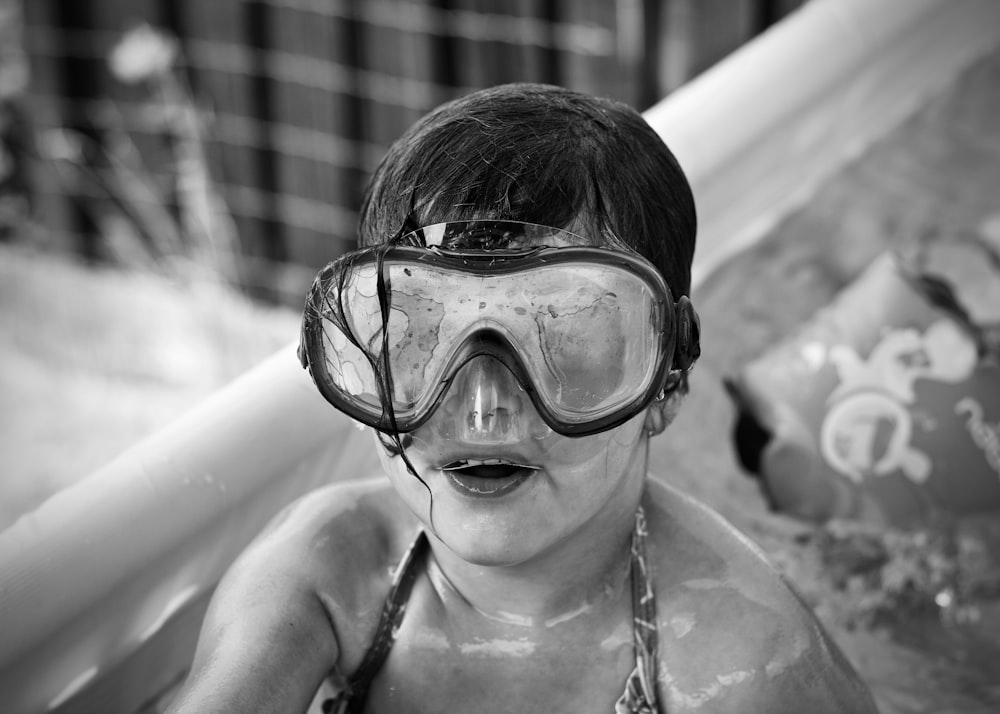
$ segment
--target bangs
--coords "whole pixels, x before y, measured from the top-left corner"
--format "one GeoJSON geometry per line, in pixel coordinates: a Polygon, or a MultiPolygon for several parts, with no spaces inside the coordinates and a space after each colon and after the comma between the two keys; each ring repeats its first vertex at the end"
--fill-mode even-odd
{"type": "MultiPolygon", "coordinates": [[[[419,225],[462,220],[506,220],[564,228],[581,217],[595,214],[594,195],[589,179],[593,171],[572,149],[572,145],[579,149],[581,137],[568,134],[554,147],[548,137],[541,137],[526,129],[505,132],[503,142],[488,142],[471,126],[468,132],[455,132],[455,126],[447,126],[428,137],[432,150],[424,151],[423,161],[415,162],[392,181],[392,185],[412,187],[407,218],[419,225]],[[456,157],[471,157],[462,162],[456,157]]],[[[398,226],[405,216],[393,216],[394,221],[379,221],[390,230],[398,226]]],[[[397,200],[385,202],[395,204],[398,213],[401,202],[397,200]]]]}

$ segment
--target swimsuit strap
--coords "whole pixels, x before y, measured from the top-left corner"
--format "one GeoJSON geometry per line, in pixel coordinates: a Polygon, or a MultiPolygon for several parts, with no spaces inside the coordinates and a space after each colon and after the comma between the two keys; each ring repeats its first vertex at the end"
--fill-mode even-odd
{"type": "MultiPolygon", "coordinates": [[[[630,573],[632,596],[633,636],[636,666],[626,682],[625,691],[615,704],[615,714],[663,714],[658,707],[656,682],[658,639],[655,596],[646,554],[646,541],[648,533],[644,512],[641,506],[637,510],[631,544],[630,573]]],[[[429,546],[426,534],[422,530],[402,558],[395,572],[393,581],[382,610],[375,637],[360,666],[350,677],[346,688],[323,703],[322,712],[329,714],[358,714],[363,710],[369,688],[375,676],[388,656],[404,614],[407,601],[429,546]]]]}
{"type": "Polygon", "coordinates": [[[655,592],[646,552],[646,542],[648,531],[644,511],[640,505],[636,513],[631,546],[631,578],[633,625],[633,637],[636,666],[626,682],[625,690],[615,705],[615,714],[656,714],[663,711],[659,708],[657,696],[658,629],[657,625],[655,592]]]}
{"type": "Polygon", "coordinates": [[[429,548],[429,540],[422,529],[406,551],[396,569],[388,594],[384,603],[374,639],[357,670],[349,678],[347,688],[323,703],[322,712],[332,714],[352,714],[363,709],[371,683],[387,657],[392,646],[414,583],[421,570],[419,566],[429,548]]]}

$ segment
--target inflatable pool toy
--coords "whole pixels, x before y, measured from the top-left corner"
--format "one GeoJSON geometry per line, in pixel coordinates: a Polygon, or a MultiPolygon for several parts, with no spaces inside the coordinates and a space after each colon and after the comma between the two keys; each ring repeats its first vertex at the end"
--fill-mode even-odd
{"type": "MultiPolygon", "coordinates": [[[[930,524],[940,519],[1000,511],[1000,351],[985,335],[993,325],[980,326],[944,278],[916,271],[913,261],[886,254],[798,332],[745,367],[729,384],[742,412],[736,430],[742,460],[758,472],[774,508],[813,521],[846,518],[903,528],[930,524]]],[[[976,292],[995,295],[1000,289],[999,269],[980,272],[992,285],[976,292]]],[[[954,242],[935,247],[939,258],[969,247],[954,242]]],[[[988,265],[997,258],[981,243],[979,261],[988,265]]],[[[960,277],[971,280],[967,270],[960,277]]]]}

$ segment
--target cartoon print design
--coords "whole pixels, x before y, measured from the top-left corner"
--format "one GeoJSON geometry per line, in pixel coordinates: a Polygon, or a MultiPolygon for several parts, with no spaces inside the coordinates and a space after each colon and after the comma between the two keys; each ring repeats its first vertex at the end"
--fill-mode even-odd
{"type": "Polygon", "coordinates": [[[1000,422],[992,424],[985,420],[984,410],[981,404],[971,397],[964,397],[956,403],[954,410],[956,414],[967,417],[966,427],[973,441],[982,451],[990,468],[1000,477],[1000,422]]]}
{"type": "Polygon", "coordinates": [[[900,471],[914,483],[923,483],[932,471],[930,458],[911,444],[913,433],[913,418],[908,406],[915,402],[914,384],[918,378],[953,383],[960,382],[971,375],[977,362],[977,350],[974,342],[957,324],[948,320],[940,320],[930,324],[924,332],[909,328],[887,331],[875,345],[866,361],[849,345],[834,345],[829,348],[827,358],[837,371],[841,383],[826,399],[829,406],[821,427],[820,448],[824,459],[838,472],[858,484],[868,477],[882,477],[900,471]]]}

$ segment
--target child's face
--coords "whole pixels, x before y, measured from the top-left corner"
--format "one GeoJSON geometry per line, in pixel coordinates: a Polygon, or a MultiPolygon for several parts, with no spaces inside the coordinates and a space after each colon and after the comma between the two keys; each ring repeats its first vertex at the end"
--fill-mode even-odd
{"type": "Polygon", "coordinates": [[[386,469],[400,495],[429,528],[464,559],[483,563],[517,563],[572,537],[588,533],[600,538],[623,517],[630,518],[638,501],[646,468],[645,407],[663,386],[671,361],[672,297],[659,271],[632,252],[553,228],[503,221],[474,221],[430,225],[393,243],[356,252],[324,269],[311,292],[304,319],[304,352],[316,383],[331,402],[367,425],[402,434],[403,456],[382,452],[386,469]]]}
{"type": "MultiPolygon", "coordinates": [[[[573,538],[586,542],[586,535],[603,538],[617,518],[631,518],[645,477],[647,450],[644,411],[615,428],[585,437],[564,437],[548,426],[511,372],[493,357],[480,356],[464,365],[454,379],[445,398],[430,419],[413,433],[405,453],[424,483],[416,479],[399,456],[392,456],[380,448],[383,464],[397,492],[428,528],[462,559],[479,564],[517,564],[573,538]]],[[[620,368],[623,355],[595,347],[605,335],[586,334],[591,359],[607,363],[607,374],[620,368]]],[[[580,287],[579,301],[587,296],[580,287]]]]}

